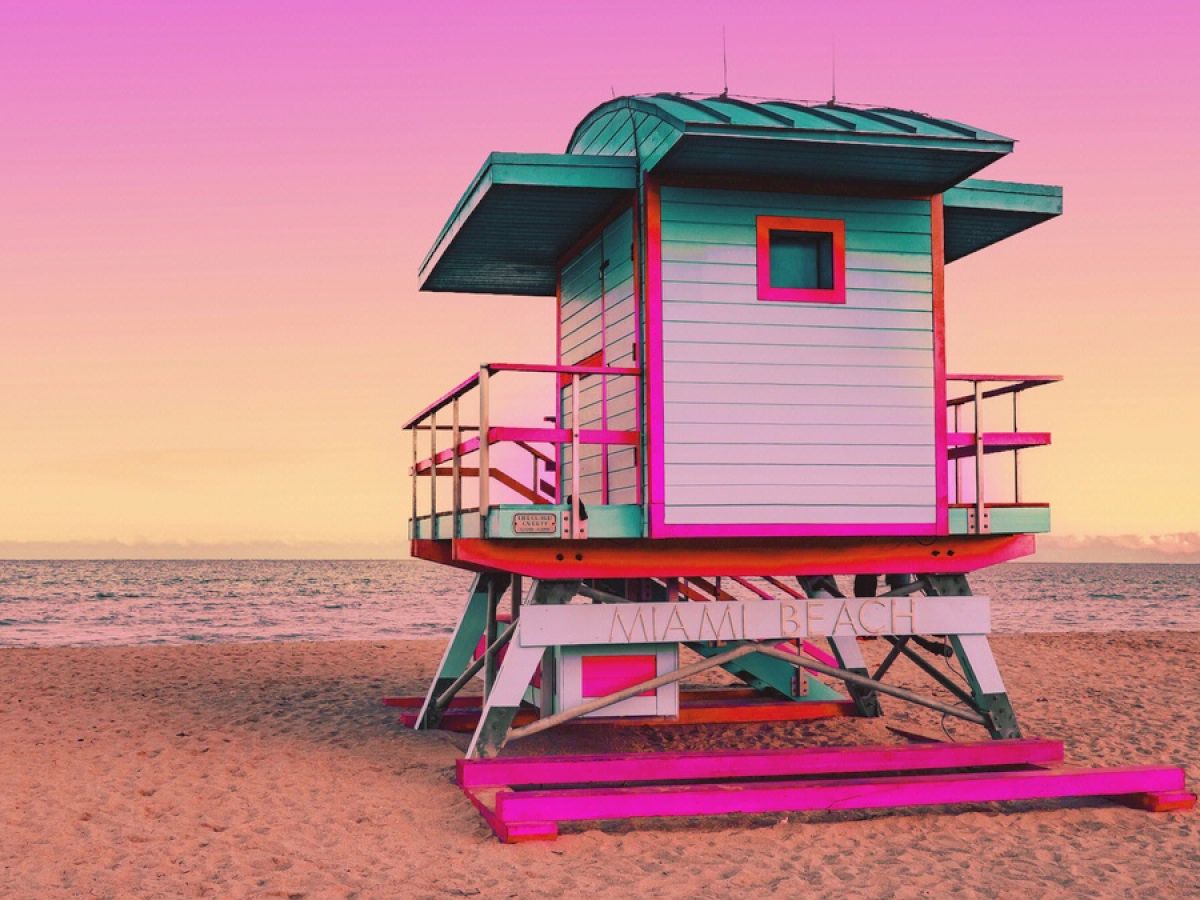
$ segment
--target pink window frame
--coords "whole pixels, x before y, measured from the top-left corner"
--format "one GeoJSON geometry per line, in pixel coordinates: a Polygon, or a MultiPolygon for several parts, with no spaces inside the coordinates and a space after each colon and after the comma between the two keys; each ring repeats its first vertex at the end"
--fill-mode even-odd
{"type": "Polygon", "coordinates": [[[756,221],[757,267],[757,294],[759,301],[806,302],[836,304],[846,304],[845,273],[845,224],[843,220],[830,219],[771,216],[757,216],[756,221]],[[770,233],[784,231],[828,234],[832,236],[832,263],[833,287],[828,289],[785,288],[772,286],[770,268],[770,233]]]}

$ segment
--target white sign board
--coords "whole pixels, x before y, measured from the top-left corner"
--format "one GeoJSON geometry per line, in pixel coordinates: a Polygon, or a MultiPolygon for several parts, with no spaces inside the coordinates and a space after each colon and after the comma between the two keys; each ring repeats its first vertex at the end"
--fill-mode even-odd
{"type": "Polygon", "coordinates": [[[685,642],[924,634],[986,634],[990,632],[990,602],[986,596],[931,597],[912,596],[867,598],[821,598],[768,601],[637,603],[522,607],[518,641],[525,647],[564,646],[568,645],[685,642]]]}

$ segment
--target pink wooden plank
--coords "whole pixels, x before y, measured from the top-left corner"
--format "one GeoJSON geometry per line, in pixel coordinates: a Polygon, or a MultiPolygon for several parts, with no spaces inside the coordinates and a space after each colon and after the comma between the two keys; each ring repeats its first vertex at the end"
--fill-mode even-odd
{"type": "Polygon", "coordinates": [[[847,773],[1054,763],[1063,760],[1062,742],[1042,739],[995,740],[968,744],[935,744],[862,747],[835,747],[741,751],[655,753],[505,758],[481,760],[460,759],[457,763],[458,784],[466,789],[490,785],[549,785],[668,780],[773,777],[795,775],[847,773]]]}
{"type": "Polygon", "coordinates": [[[502,843],[514,843],[538,840],[553,840],[557,837],[558,829],[554,823],[544,822],[528,822],[506,823],[500,820],[493,805],[489,805],[484,799],[471,791],[463,791],[502,843]]]}
{"type": "MultiPolygon", "coordinates": [[[[988,454],[998,452],[1050,445],[1052,436],[1050,432],[986,432],[982,435],[984,452],[988,454]]],[[[953,460],[974,455],[974,435],[969,432],[950,432],[947,436],[947,443],[949,447],[948,458],[953,460]]]]}
{"type": "Polygon", "coordinates": [[[594,375],[629,376],[637,376],[641,374],[641,369],[634,367],[614,367],[598,365],[563,365],[533,364],[491,363],[486,366],[492,372],[511,371],[531,373],[548,373],[594,375]]]}
{"type": "MultiPolygon", "coordinates": [[[[495,443],[506,441],[556,443],[571,441],[571,432],[567,429],[495,426],[489,429],[489,441],[495,443]]],[[[580,429],[580,442],[586,444],[621,445],[636,446],[639,439],[639,433],[635,431],[624,431],[585,429],[580,429]]]]}
{"type": "Polygon", "coordinates": [[[1165,766],[1088,770],[1039,769],[1016,771],[767,783],[615,788],[500,793],[495,813],[502,822],[553,822],[660,816],[678,816],[795,811],[815,809],[861,809],[1091,796],[1103,796],[1178,791],[1184,787],[1183,770],[1165,766]]]}

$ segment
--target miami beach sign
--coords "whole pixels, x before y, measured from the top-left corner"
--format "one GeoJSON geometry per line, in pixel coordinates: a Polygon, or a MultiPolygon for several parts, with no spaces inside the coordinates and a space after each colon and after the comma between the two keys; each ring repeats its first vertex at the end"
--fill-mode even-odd
{"type": "Polygon", "coordinates": [[[900,596],[864,598],[816,598],[804,600],[601,604],[591,605],[531,606],[522,609],[519,643],[528,647],[597,644],[659,643],[923,634],[986,634],[990,632],[990,601],[984,596],[926,597],[900,596]]]}

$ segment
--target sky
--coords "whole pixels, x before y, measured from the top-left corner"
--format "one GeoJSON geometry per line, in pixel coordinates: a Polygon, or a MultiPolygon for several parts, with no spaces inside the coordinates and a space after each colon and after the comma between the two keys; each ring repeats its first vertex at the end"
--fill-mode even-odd
{"type": "Polygon", "coordinates": [[[1026,496],[1052,502],[1056,537],[1042,541],[1049,557],[1200,559],[1198,308],[1194,262],[1200,237],[1200,101],[1194,50],[1200,15],[1191,3],[599,3],[68,3],[0,4],[0,556],[397,556],[405,554],[408,446],[401,422],[486,361],[553,361],[553,300],[418,294],[415,270],[465,186],[491,150],[561,152],[578,119],[615,93],[721,90],[721,28],[726,29],[731,93],[827,100],[836,43],[838,99],[922,110],[1018,138],[1016,151],[984,176],[1064,185],[1065,216],[947,268],[948,363],[952,370],[1060,373],[1065,382],[1030,393],[1025,424],[1054,432],[1054,447],[1025,453],[1026,496]]]}

